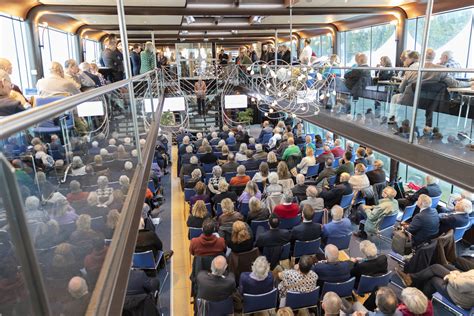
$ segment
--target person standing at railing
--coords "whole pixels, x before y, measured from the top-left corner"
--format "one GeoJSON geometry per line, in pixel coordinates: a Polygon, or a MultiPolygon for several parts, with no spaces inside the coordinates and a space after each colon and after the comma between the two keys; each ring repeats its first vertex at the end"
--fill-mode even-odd
{"type": "Polygon", "coordinates": [[[134,44],[132,49],[130,52],[131,65],[132,71],[132,75],[135,76],[140,74],[141,64],[141,57],[140,59],[141,48],[140,44],[134,44]]]}
{"type": "Polygon", "coordinates": [[[141,62],[140,73],[142,74],[152,70],[156,68],[155,48],[152,42],[146,42],[145,46],[145,50],[141,52],[140,56],[141,62]]]}
{"type": "Polygon", "coordinates": [[[202,79],[202,77],[199,77],[199,80],[195,83],[195,87],[194,88],[196,96],[198,109],[198,114],[201,115],[205,115],[207,111],[206,110],[205,103],[207,87],[205,82],[202,79]]]}
{"type": "Polygon", "coordinates": [[[105,48],[101,55],[101,59],[105,67],[110,68],[111,72],[108,78],[111,82],[121,81],[124,77],[123,57],[122,53],[118,50],[117,45],[117,40],[115,35],[110,35],[104,42],[105,48]]]}
{"type": "Polygon", "coordinates": [[[301,64],[308,65],[310,64],[312,55],[313,53],[312,49],[310,45],[311,43],[311,39],[307,38],[304,41],[304,47],[302,53],[301,51],[300,57],[299,59],[301,64]]]}

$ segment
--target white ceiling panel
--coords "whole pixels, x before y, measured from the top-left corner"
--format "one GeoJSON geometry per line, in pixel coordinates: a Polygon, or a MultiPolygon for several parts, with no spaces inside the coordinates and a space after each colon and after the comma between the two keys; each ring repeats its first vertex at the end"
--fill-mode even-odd
{"type": "MultiPolygon", "coordinates": [[[[182,16],[151,16],[131,15],[127,15],[126,20],[127,24],[142,25],[142,24],[161,25],[180,25],[182,20],[182,16]]],[[[72,17],[91,25],[96,24],[118,24],[118,17],[115,15],[94,15],[78,14],[76,15],[71,15],[72,17]]]]}
{"type": "MultiPolygon", "coordinates": [[[[137,31],[131,30],[133,31],[128,30],[127,33],[131,35],[140,35],[138,34],[149,35],[151,38],[151,31],[143,31],[141,30],[137,31]]],[[[179,31],[175,30],[173,31],[154,31],[154,34],[157,35],[164,35],[162,34],[169,35],[177,35],[179,31]]],[[[105,32],[113,34],[119,34],[120,32],[116,30],[104,30],[105,32]]]]}
{"type": "MultiPolygon", "coordinates": [[[[186,4],[186,0],[124,0],[124,6],[144,6],[167,7],[184,7],[186,4]]],[[[116,0],[40,0],[40,2],[44,4],[57,5],[109,5],[116,6],[116,0]]]]}
{"type": "Polygon", "coordinates": [[[352,7],[375,6],[396,6],[407,3],[416,2],[415,0],[300,0],[294,4],[294,7],[348,7],[348,6],[352,7]]]}
{"type": "MultiPolygon", "coordinates": [[[[335,21],[345,20],[346,19],[352,18],[356,15],[349,15],[305,15],[293,16],[292,19],[293,24],[304,24],[325,23],[331,23],[335,21]]],[[[262,24],[287,24],[291,21],[289,16],[268,16],[263,19],[262,24]]]]}

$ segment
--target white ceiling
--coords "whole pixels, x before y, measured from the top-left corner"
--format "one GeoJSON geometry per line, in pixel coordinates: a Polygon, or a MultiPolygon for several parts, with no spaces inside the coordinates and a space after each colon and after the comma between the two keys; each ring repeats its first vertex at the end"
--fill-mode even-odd
{"type": "MultiPolygon", "coordinates": [[[[124,0],[124,6],[144,6],[167,7],[184,7],[186,4],[186,0],[124,0]]],[[[39,0],[42,4],[59,5],[109,5],[116,6],[116,0],[39,0]]]]}
{"type": "MultiPolygon", "coordinates": [[[[127,15],[126,20],[127,24],[134,25],[148,24],[173,25],[180,25],[182,20],[182,16],[166,16],[134,15],[127,15]]],[[[70,15],[74,18],[82,21],[88,24],[118,24],[118,19],[116,15],[96,15],[78,14],[76,15],[70,15]]]]}
{"type": "MultiPolygon", "coordinates": [[[[293,16],[292,19],[293,24],[304,24],[325,23],[331,23],[335,21],[345,20],[346,19],[352,18],[356,15],[349,15],[303,15],[293,16]]],[[[263,19],[262,24],[287,24],[291,21],[289,16],[268,16],[263,19]]]]}
{"type": "MultiPolygon", "coordinates": [[[[130,35],[138,35],[142,34],[145,35],[149,35],[151,38],[151,31],[133,31],[135,30],[129,31],[128,29],[127,33],[130,35]]],[[[162,34],[169,35],[167,34],[174,35],[172,34],[177,35],[178,33],[177,29],[172,31],[154,31],[154,34],[157,35],[164,35],[162,34]]],[[[117,30],[104,30],[104,32],[116,34],[117,34],[121,33],[117,30]]]]}
{"type": "Polygon", "coordinates": [[[344,7],[348,6],[352,7],[375,6],[395,6],[407,3],[416,2],[418,0],[300,0],[294,4],[294,7],[344,7]]]}

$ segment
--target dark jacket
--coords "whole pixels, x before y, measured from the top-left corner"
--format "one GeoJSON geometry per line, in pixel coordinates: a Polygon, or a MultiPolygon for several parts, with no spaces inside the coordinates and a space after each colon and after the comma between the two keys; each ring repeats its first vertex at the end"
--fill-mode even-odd
{"type": "Polygon", "coordinates": [[[434,183],[421,188],[416,192],[412,195],[408,197],[408,200],[412,202],[416,202],[421,194],[423,194],[427,195],[431,197],[435,197],[440,196],[442,192],[438,184],[434,183]]]}
{"type": "Polygon", "coordinates": [[[253,249],[253,238],[251,238],[247,240],[242,242],[239,244],[235,244],[231,241],[229,242],[227,246],[235,253],[240,253],[247,252],[253,249]]]}
{"type": "Polygon", "coordinates": [[[305,184],[301,185],[296,185],[291,189],[293,196],[297,197],[299,202],[300,202],[306,199],[307,198],[306,194],[306,190],[308,186],[305,184]]]}
{"type": "Polygon", "coordinates": [[[123,56],[121,52],[117,49],[113,51],[111,49],[107,48],[102,51],[102,53],[101,57],[104,65],[104,66],[111,69],[112,76],[109,79],[114,82],[123,79],[123,73],[124,69],[123,62],[123,56]]]}
{"type": "Polygon", "coordinates": [[[228,172],[236,172],[237,168],[240,165],[236,162],[227,162],[221,166],[222,170],[223,175],[224,174],[228,172]]]}
{"type": "Polygon", "coordinates": [[[259,161],[252,158],[245,161],[243,161],[242,164],[243,165],[245,166],[247,171],[250,170],[258,170],[259,168],[260,163],[259,161]]]}
{"type": "Polygon", "coordinates": [[[268,273],[268,277],[261,281],[256,280],[250,277],[251,272],[244,272],[240,274],[239,291],[242,295],[243,293],[256,295],[265,293],[270,292],[273,288],[273,277],[272,273],[268,273]]]}
{"type": "Polygon", "coordinates": [[[374,258],[368,259],[368,258],[361,261],[355,263],[351,271],[351,276],[356,276],[356,285],[359,282],[361,275],[375,276],[380,275],[387,273],[387,269],[388,265],[386,255],[382,254],[374,258]]]}
{"type": "Polygon", "coordinates": [[[322,286],[324,282],[343,282],[348,280],[352,277],[350,273],[352,269],[354,264],[350,261],[339,261],[332,263],[318,263],[314,265],[312,269],[318,276],[318,284],[322,286]]]}
{"type": "Polygon", "coordinates": [[[138,235],[136,244],[135,248],[135,252],[145,252],[151,250],[152,250],[156,258],[156,256],[157,252],[163,250],[163,245],[161,241],[158,237],[155,232],[145,229],[140,229],[138,235]]]}
{"type": "Polygon", "coordinates": [[[196,217],[192,215],[190,215],[187,220],[187,226],[189,227],[198,228],[202,228],[202,224],[204,220],[208,217],[210,216],[208,215],[207,215],[203,218],[196,217]]]}
{"type": "Polygon", "coordinates": [[[25,109],[22,107],[20,102],[12,98],[8,97],[0,97],[0,117],[4,116],[8,116],[14,114],[24,111],[25,109]]]}
{"type": "Polygon", "coordinates": [[[324,203],[326,208],[330,209],[331,208],[336,204],[340,204],[342,196],[344,195],[351,194],[352,190],[351,186],[348,182],[344,182],[334,186],[334,188],[330,190],[324,190],[320,193],[320,197],[324,199],[324,203]]]}
{"type": "MultiPolygon", "coordinates": [[[[345,80],[345,85],[351,92],[355,96],[360,96],[362,91],[364,90],[366,86],[371,84],[372,81],[371,72],[370,70],[360,69],[354,69],[344,75],[345,80]]],[[[360,67],[368,67],[368,65],[357,65],[360,67]]]]}
{"type": "Polygon", "coordinates": [[[238,198],[237,194],[235,192],[231,191],[228,191],[217,194],[212,198],[212,200],[214,204],[218,204],[221,203],[222,200],[226,198],[230,198],[233,202],[236,202],[238,198]]]}
{"type": "Polygon", "coordinates": [[[90,294],[87,294],[78,299],[71,298],[69,299],[71,300],[64,304],[63,309],[63,311],[64,315],[73,316],[81,316],[85,315],[89,302],[90,298],[90,294]]]}
{"type": "Polygon", "coordinates": [[[451,229],[453,229],[466,226],[469,222],[470,221],[469,216],[469,214],[465,213],[454,213],[449,215],[440,217],[440,221],[439,234],[445,233],[449,231],[451,229]]]}
{"type": "Polygon", "coordinates": [[[214,164],[216,163],[218,159],[214,154],[210,153],[205,153],[207,154],[202,155],[200,159],[200,162],[204,164],[214,164]]]}
{"type": "Polygon", "coordinates": [[[376,183],[382,183],[386,181],[386,175],[384,170],[382,169],[376,169],[366,173],[367,176],[371,185],[375,184],[376,183]]]}
{"type": "Polygon", "coordinates": [[[260,248],[260,250],[261,250],[266,247],[272,247],[281,246],[289,242],[291,237],[290,231],[283,229],[271,229],[267,231],[262,233],[258,236],[258,237],[256,241],[256,246],[260,248]]]}
{"type": "Polygon", "coordinates": [[[206,271],[200,271],[197,276],[197,298],[204,299],[210,301],[221,301],[226,299],[232,295],[236,289],[235,284],[235,279],[233,273],[229,273],[229,274],[223,277],[214,275],[206,271]]]}
{"type": "Polygon", "coordinates": [[[133,51],[131,51],[130,56],[131,61],[132,75],[135,76],[140,74],[141,62],[140,56],[137,52],[133,51]]]}
{"type": "Polygon", "coordinates": [[[439,222],[440,224],[439,216],[436,210],[431,207],[421,211],[416,215],[413,218],[407,231],[412,234],[413,240],[413,246],[416,246],[422,243],[430,240],[438,235],[439,229],[439,222]]]}
{"type": "Polygon", "coordinates": [[[286,63],[291,64],[291,53],[288,49],[283,55],[281,59],[286,62],[286,63]]]}
{"type": "Polygon", "coordinates": [[[308,241],[317,239],[321,237],[322,232],[322,228],[320,224],[319,223],[307,222],[303,222],[298,225],[294,227],[293,228],[291,232],[291,241],[294,242],[295,240],[302,241],[308,241]]]}
{"type": "Polygon", "coordinates": [[[130,272],[126,295],[133,295],[151,293],[155,291],[159,288],[159,282],[157,278],[149,277],[146,274],[143,270],[135,270],[131,269],[130,272]]]}

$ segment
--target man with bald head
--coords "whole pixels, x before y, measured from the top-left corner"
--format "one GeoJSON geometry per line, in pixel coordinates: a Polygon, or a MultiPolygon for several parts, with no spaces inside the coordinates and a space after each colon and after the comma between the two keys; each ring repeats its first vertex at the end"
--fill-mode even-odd
{"type": "Polygon", "coordinates": [[[226,299],[231,296],[236,289],[234,273],[227,272],[227,262],[225,256],[218,256],[213,259],[211,266],[211,272],[207,271],[200,271],[197,276],[197,297],[209,301],[221,301],[226,299]]]}
{"type": "MultiPolygon", "coordinates": [[[[22,105],[27,102],[27,101],[22,92],[20,88],[16,85],[12,83],[11,87],[13,92],[11,92],[11,96],[21,102],[22,102],[22,105]]],[[[9,76],[12,76],[13,72],[13,68],[12,64],[8,59],[4,58],[0,58],[0,70],[4,70],[9,76]]]]}
{"type": "Polygon", "coordinates": [[[71,297],[70,301],[64,304],[63,310],[63,314],[68,315],[84,315],[86,311],[90,299],[90,295],[89,293],[87,284],[85,280],[81,277],[73,277],[69,282],[68,287],[68,291],[71,297]]]}
{"type": "Polygon", "coordinates": [[[60,95],[64,94],[71,95],[79,94],[80,91],[73,82],[65,78],[63,67],[57,62],[52,62],[49,71],[49,75],[42,79],[38,80],[37,85],[38,92],[41,97],[47,97],[56,95],[60,95]]]}

